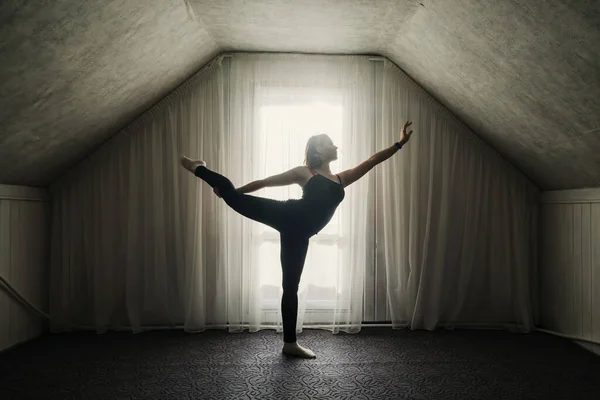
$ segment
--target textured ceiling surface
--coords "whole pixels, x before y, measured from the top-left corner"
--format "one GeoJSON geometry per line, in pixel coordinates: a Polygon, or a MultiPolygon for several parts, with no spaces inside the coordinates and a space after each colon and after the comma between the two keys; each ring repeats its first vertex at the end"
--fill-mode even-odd
{"type": "Polygon", "coordinates": [[[393,61],[542,189],[566,189],[600,186],[600,2],[591,0],[500,0],[492,2],[445,0],[302,0],[150,0],[125,2],[114,0],[65,0],[41,2],[9,1],[0,3],[0,183],[45,186],[183,81],[216,54],[223,51],[267,51],[348,54],[381,54],[393,61]]]}
{"type": "Polygon", "coordinates": [[[139,1],[97,0],[0,1],[0,184],[46,186],[72,165],[88,155],[103,142],[181,83],[217,54],[218,47],[198,21],[190,19],[182,1],[148,0],[139,1]]]}
{"type": "Polygon", "coordinates": [[[382,54],[387,56],[541,188],[549,190],[600,186],[600,2],[596,0],[540,0],[494,1],[462,0],[458,1],[441,1],[423,9],[411,20],[405,34],[399,34],[382,54]]]}

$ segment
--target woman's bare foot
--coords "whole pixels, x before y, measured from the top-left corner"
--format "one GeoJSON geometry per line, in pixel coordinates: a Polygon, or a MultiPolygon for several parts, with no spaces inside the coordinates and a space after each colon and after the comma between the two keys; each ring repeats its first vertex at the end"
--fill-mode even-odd
{"type": "Polygon", "coordinates": [[[297,342],[292,343],[284,343],[284,346],[282,350],[282,353],[287,355],[304,358],[316,358],[316,355],[312,351],[297,344],[297,342]]]}
{"type": "Polygon", "coordinates": [[[185,156],[180,157],[180,162],[183,167],[193,173],[195,173],[195,171],[198,166],[202,166],[206,167],[206,162],[199,160],[193,160],[185,156]]]}

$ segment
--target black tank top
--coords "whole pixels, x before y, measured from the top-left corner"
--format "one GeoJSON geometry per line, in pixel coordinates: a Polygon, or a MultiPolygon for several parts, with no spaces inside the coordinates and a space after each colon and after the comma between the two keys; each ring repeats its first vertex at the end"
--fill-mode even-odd
{"type": "Polygon", "coordinates": [[[309,169],[313,175],[303,187],[303,194],[300,202],[302,205],[302,216],[304,224],[308,229],[311,234],[316,234],[327,225],[333,216],[337,208],[345,196],[345,191],[338,174],[337,176],[340,183],[331,180],[324,176],[317,173],[311,169],[309,169]]]}

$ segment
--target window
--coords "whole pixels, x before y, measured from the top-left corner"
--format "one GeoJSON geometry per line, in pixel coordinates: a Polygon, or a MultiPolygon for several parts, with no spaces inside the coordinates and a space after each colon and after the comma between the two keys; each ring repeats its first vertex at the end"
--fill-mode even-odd
{"type": "MultiPolygon", "coordinates": [[[[292,93],[282,88],[276,91],[271,88],[268,93],[258,97],[258,119],[256,127],[259,134],[258,162],[254,170],[260,176],[264,177],[280,173],[303,163],[306,143],[310,136],[320,133],[327,133],[337,145],[342,143],[343,113],[342,98],[335,91],[307,90],[299,96],[297,87],[292,93]]],[[[339,207],[329,224],[317,235],[312,237],[299,290],[299,296],[306,295],[307,311],[328,309],[337,296],[338,269],[342,259],[341,250],[339,244],[342,238],[342,222],[339,207]]],[[[280,307],[281,285],[281,274],[279,232],[267,226],[261,224],[253,241],[258,248],[260,270],[261,306],[263,310],[275,310],[280,307]]],[[[286,187],[264,188],[259,195],[280,200],[302,197],[302,189],[296,185],[286,187]]],[[[340,150],[339,158],[334,165],[335,169],[343,164],[343,155],[340,150]]]]}

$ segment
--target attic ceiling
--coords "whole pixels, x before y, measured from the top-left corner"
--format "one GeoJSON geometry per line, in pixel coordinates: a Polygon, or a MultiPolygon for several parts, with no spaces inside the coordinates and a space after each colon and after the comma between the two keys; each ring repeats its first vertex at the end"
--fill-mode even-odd
{"type": "Polygon", "coordinates": [[[240,50],[348,54],[379,54],[389,58],[543,190],[569,189],[600,186],[600,2],[579,0],[499,0],[494,2],[437,0],[301,0],[155,0],[133,1],[103,0],[57,0],[50,2],[0,1],[0,184],[46,186],[155,103],[220,52],[240,50]]]}

